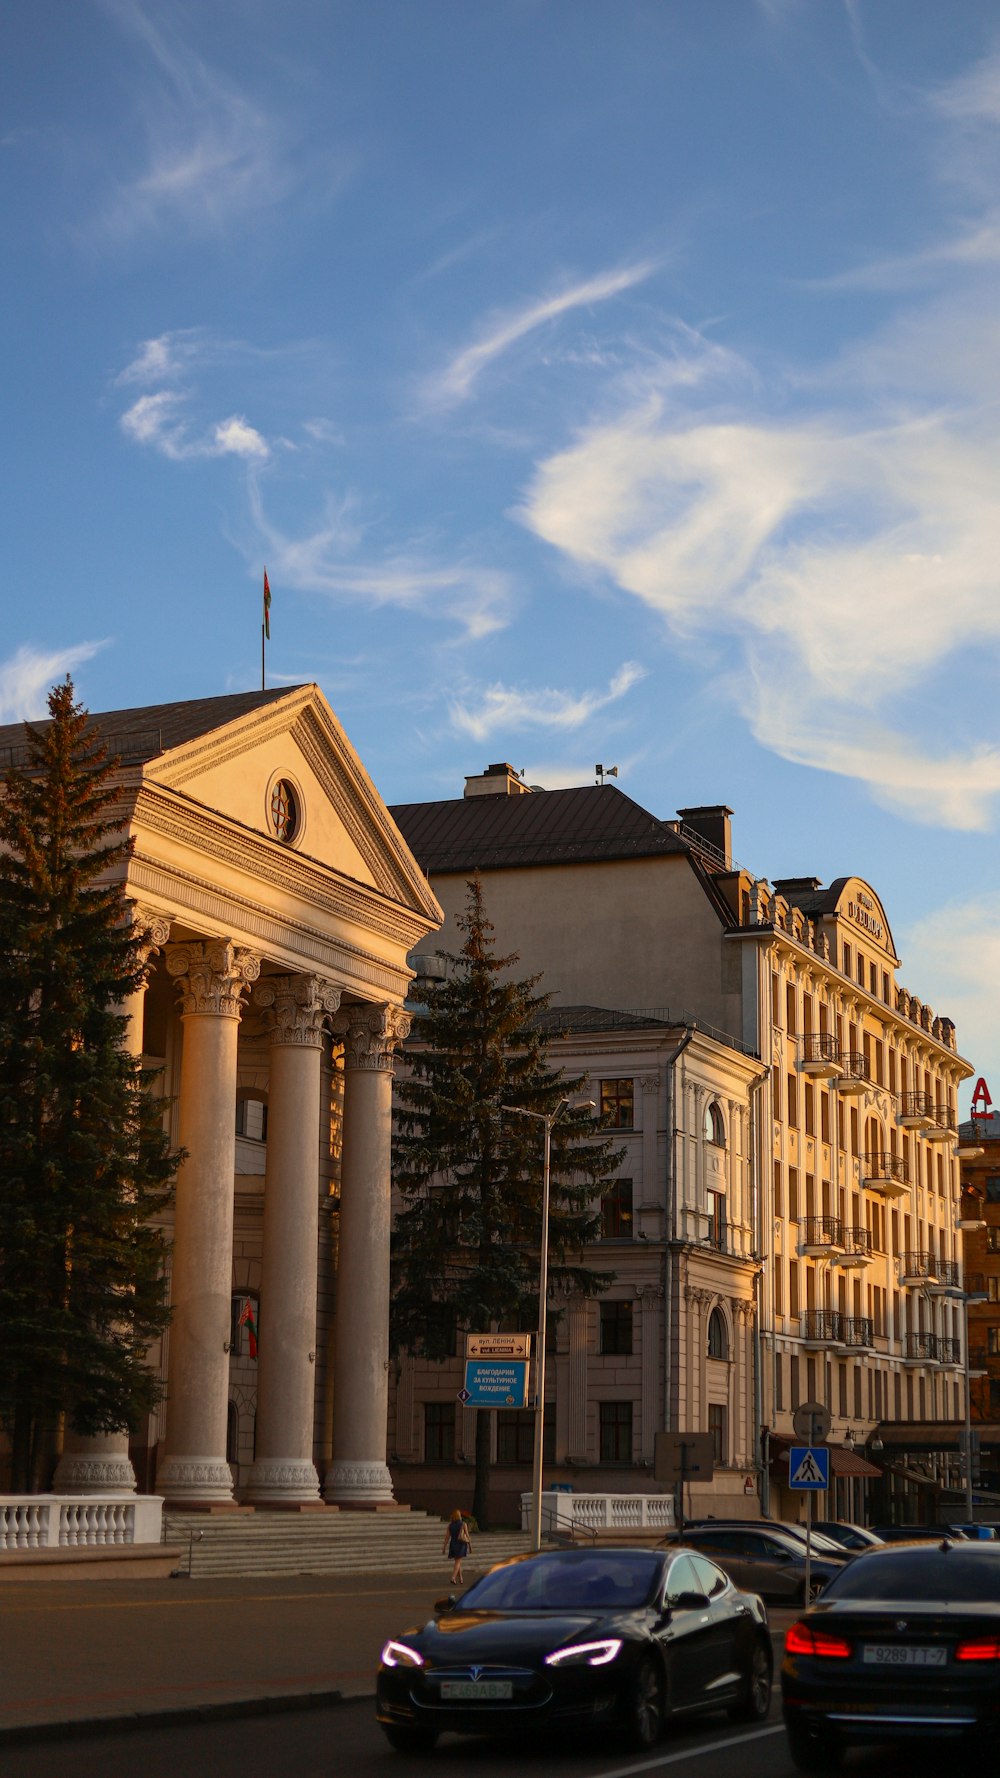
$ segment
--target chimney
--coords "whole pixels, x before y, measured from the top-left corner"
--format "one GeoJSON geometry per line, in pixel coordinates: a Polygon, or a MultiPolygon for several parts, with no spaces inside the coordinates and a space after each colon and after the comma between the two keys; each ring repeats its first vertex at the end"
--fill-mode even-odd
{"type": "Polygon", "coordinates": [[[464,798],[487,796],[513,796],[531,794],[531,787],[524,783],[520,776],[511,765],[505,762],[490,764],[482,775],[466,776],[464,798]]]}
{"type": "Polygon", "coordinates": [[[731,862],[731,817],[733,812],[727,805],[710,805],[677,810],[684,837],[703,842],[713,855],[729,869],[731,862]]]}

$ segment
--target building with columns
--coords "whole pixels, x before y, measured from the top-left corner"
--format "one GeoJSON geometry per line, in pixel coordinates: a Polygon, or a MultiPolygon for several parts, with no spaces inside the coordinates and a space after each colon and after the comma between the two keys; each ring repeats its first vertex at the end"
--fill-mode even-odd
{"type": "MultiPolygon", "coordinates": [[[[136,1438],[66,1439],[54,1482],[58,1490],[92,1490],[153,1488],[174,1505],[224,1508],[240,1498],[262,1507],[386,1506],[394,1499],[386,1461],[391,1109],[393,1058],[410,1025],[404,1006],[411,975],[406,958],[441,921],[438,905],[335,716],[315,685],[95,714],[90,721],[118,760],[123,821],[133,842],[124,887],[149,960],[145,986],[129,1004],[129,1046],[153,1069],[171,1137],[184,1152],[173,1205],[169,1328],[151,1362],[161,1366],[167,1387],[162,1408],[136,1438]]],[[[22,763],[23,728],[0,729],[0,763],[22,763]]]]}
{"type": "MultiPolygon", "coordinates": [[[[957,1423],[963,1415],[963,1271],[961,1266],[957,1091],[971,1070],[958,1052],[954,1027],[903,986],[888,915],[870,884],[848,875],[825,888],[812,876],[767,881],[732,860],[731,811],[723,805],[685,809],[663,821],[608,783],[576,789],[540,792],[501,762],[468,779],[462,799],[398,806],[391,811],[445,911],[441,950],[460,949],[455,925],[469,876],[478,871],[500,950],[519,953],[518,972],[541,972],[555,1010],[591,1004],[709,1036],[718,1031],[754,1063],[751,1077],[730,1095],[749,1106],[744,1146],[748,1229],[745,1252],[757,1275],[751,1338],[758,1437],[744,1450],[735,1420],[728,1424],[721,1467],[737,1472],[745,1455],[756,1460],[756,1493],[745,1509],[797,1516],[799,1499],[786,1489],[793,1408],[808,1399],[824,1402],[833,1414],[834,1511],[858,1511],[862,1486],[879,1479],[869,1446],[891,1424],[957,1423]]],[[[700,1142],[703,1156],[690,1172],[690,1215],[676,1222],[669,1213],[635,1258],[636,1282],[692,1271],[688,1284],[674,1288],[673,1310],[686,1325],[674,1335],[664,1308],[660,1346],[671,1355],[665,1421],[676,1430],[711,1430],[711,1359],[705,1385],[691,1386],[682,1353],[698,1353],[713,1291],[725,1297],[712,1219],[728,1209],[729,1194],[709,1185],[714,1136],[703,1120],[690,1049],[672,1063],[655,1188],[676,1211],[685,1152],[700,1142]]],[[[938,1445],[894,1465],[891,1485],[914,1505],[918,1486],[948,1479],[938,1445]]],[[[651,1410],[645,1380],[635,1371],[632,1458],[640,1462],[651,1410]]]]}

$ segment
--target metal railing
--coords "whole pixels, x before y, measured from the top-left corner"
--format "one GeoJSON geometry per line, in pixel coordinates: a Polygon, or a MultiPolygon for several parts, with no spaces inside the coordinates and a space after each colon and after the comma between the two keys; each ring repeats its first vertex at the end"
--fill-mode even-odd
{"type": "Polygon", "coordinates": [[[937,1340],[937,1361],[941,1364],[955,1366],[961,1364],[961,1342],[957,1337],[938,1335],[937,1340]]]}
{"type": "Polygon", "coordinates": [[[899,1117],[904,1118],[925,1119],[932,1118],[934,1114],[934,1103],[930,1094],[922,1091],[909,1091],[900,1095],[899,1102],[899,1117]]]}
{"type": "Polygon", "coordinates": [[[907,1163],[901,1157],[885,1151],[867,1151],[863,1158],[863,1178],[867,1181],[890,1181],[905,1185],[909,1183],[909,1171],[907,1163]]]}
{"type": "Polygon", "coordinates": [[[831,1344],[839,1343],[837,1325],[839,1318],[835,1312],[822,1309],[808,1309],[802,1312],[801,1321],[801,1337],[806,1341],[831,1344]]]}
{"type": "Polygon", "coordinates": [[[802,1040],[802,1063],[825,1062],[840,1064],[841,1058],[840,1046],[835,1036],[827,1033],[805,1035],[802,1040]]]}
{"type": "Polygon", "coordinates": [[[839,1057],[839,1068],[841,1077],[845,1077],[863,1081],[870,1081],[871,1077],[868,1061],[862,1053],[854,1051],[842,1051],[839,1057]]]}
{"type": "Polygon", "coordinates": [[[963,1283],[961,1267],[959,1261],[952,1259],[938,1259],[935,1269],[936,1278],[939,1285],[948,1289],[959,1291],[963,1290],[963,1283]]]}
{"type": "Polygon", "coordinates": [[[921,1330],[907,1332],[904,1336],[903,1347],[905,1359],[922,1360],[926,1362],[937,1362],[937,1335],[921,1330]]]}
{"type": "Polygon", "coordinates": [[[827,1215],[806,1217],[801,1224],[800,1245],[805,1248],[809,1247],[842,1250],[844,1243],[844,1230],[840,1218],[827,1215]]]}
{"type": "Polygon", "coordinates": [[[853,1349],[867,1349],[872,1347],[874,1342],[874,1318],[835,1313],[834,1318],[836,1339],[838,1343],[853,1349]]]}
{"type": "Polygon", "coordinates": [[[844,1229],[843,1253],[845,1257],[854,1256],[872,1257],[873,1247],[871,1232],[865,1227],[855,1225],[844,1229]]]}
{"type": "Polygon", "coordinates": [[[899,1258],[900,1276],[903,1281],[917,1280],[923,1282],[938,1281],[940,1274],[932,1252],[926,1250],[911,1250],[901,1254],[899,1258]]]}

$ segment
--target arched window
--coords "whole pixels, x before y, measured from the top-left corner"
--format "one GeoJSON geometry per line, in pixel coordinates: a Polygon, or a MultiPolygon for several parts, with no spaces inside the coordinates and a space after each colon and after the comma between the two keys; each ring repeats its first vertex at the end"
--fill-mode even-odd
{"type": "Polygon", "coordinates": [[[717,1101],[713,1100],[708,1105],[705,1112],[704,1129],[705,1141],[721,1147],[726,1147],[726,1130],[723,1115],[717,1101]]]}
{"type": "Polygon", "coordinates": [[[716,1307],[711,1312],[708,1323],[707,1336],[707,1357],[726,1361],[729,1355],[728,1348],[728,1335],[725,1319],[720,1309],[716,1307]]]}

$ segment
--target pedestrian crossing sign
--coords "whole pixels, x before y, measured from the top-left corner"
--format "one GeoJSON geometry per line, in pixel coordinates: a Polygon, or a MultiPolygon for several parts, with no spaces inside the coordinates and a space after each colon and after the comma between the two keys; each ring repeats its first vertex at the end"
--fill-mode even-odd
{"type": "Polygon", "coordinates": [[[829,1472],[830,1452],[827,1446],[792,1446],[789,1455],[789,1485],[791,1489],[818,1491],[826,1490],[829,1485],[829,1472]]]}

